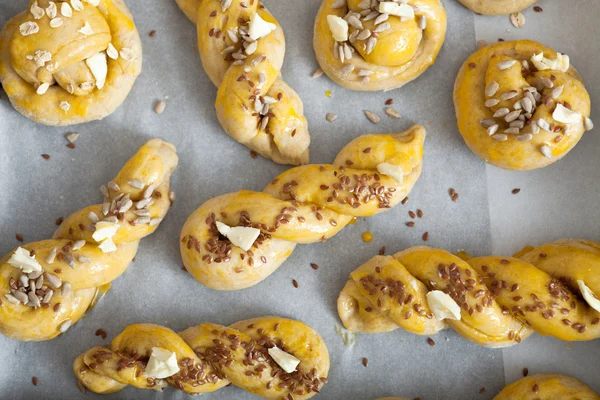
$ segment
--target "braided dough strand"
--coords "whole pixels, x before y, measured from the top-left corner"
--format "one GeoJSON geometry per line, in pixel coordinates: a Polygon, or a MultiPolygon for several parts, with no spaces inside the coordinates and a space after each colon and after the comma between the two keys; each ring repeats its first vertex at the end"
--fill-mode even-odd
{"type": "Polygon", "coordinates": [[[212,288],[223,290],[241,289],[257,284],[277,269],[291,254],[297,243],[312,243],[325,240],[333,236],[356,217],[366,217],[386,210],[395,206],[410,192],[421,173],[425,128],[416,124],[405,132],[387,135],[364,135],[354,140],[342,149],[332,165],[310,165],[292,168],[280,175],[267,186],[263,193],[244,191],[223,195],[205,202],[188,218],[181,232],[180,248],[185,267],[201,283],[212,288]],[[252,247],[246,252],[220,236],[215,225],[217,221],[232,226],[250,226],[262,231],[252,247]],[[377,166],[385,162],[402,170],[402,183],[397,182],[392,177],[378,173],[377,166]]]}
{"type": "Polygon", "coordinates": [[[141,41],[131,15],[122,0],[100,0],[97,6],[78,0],[72,4],[81,4],[75,9],[70,3],[61,1],[30,0],[28,9],[12,18],[0,32],[0,80],[12,104],[21,114],[39,123],[62,126],[82,123],[103,118],[113,112],[124,101],[141,70],[142,62],[141,41]]]}
{"type": "Polygon", "coordinates": [[[260,317],[239,322],[229,327],[208,323],[189,328],[179,333],[158,325],[147,324],[131,325],[115,338],[109,348],[95,347],[75,359],[73,368],[78,379],[90,390],[97,393],[112,393],[131,385],[137,388],[160,390],[170,385],[191,395],[217,391],[231,383],[261,397],[271,399],[307,399],[315,395],[327,381],[329,358],[325,343],[317,332],[301,322],[277,317],[260,317]],[[146,374],[147,362],[153,347],[159,347],[175,353],[181,371],[165,379],[152,378],[146,374]],[[300,363],[294,372],[287,373],[269,356],[268,349],[276,346],[299,359],[300,363]]]}
{"type": "Polygon", "coordinates": [[[217,116],[222,127],[231,137],[267,158],[281,164],[299,165],[308,163],[310,139],[307,122],[303,112],[303,105],[299,96],[280,76],[285,53],[285,38],[282,28],[272,14],[258,1],[236,1],[208,0],[194,1],[178,0],[178,5],[197,25],[198,43],[201,60],[206,73],[218,89],[216,103],[217,116]],[[251,37],[249,30],[253,19],[261,19],[272,25],[273,31],[256,39],[251,37]]]}
{"type": "Polygon", "coordinates": [[[581,296],[577,281],[582,281],[594,293],[600,293],[600,250],[598,244],[574,239],[565,239],[518,253],[519,258],[488,256],[464,260],[443,250],[422,246],[413,247],[391,256],[376,256],[353,272],[350,279],[338,298],[338,312],[346,328],[353,331],[382,332],[401,327],[410,332],[423,335],[438,333],[447,324],[467,339],[488,347],[503,347],[516,344],[534,332],[569,341],[591,340],[600,337],[600,312],[592,308],[581,296]],[[461,309],[461,319],[438,321],[429,307],[427,293],[435,290],[444,291],[461,309]]]}
{"type": "Polygon", "coordinates": [[[568,400],[600,400],[600,396],[593,391],[588,385],[578,379],[570,376],[557,374],[538,374],[523,378],[506,386],[493,400],[551,400],[555,399],[568,400]]]}
{"type": "Polygon", "coordinates": [[[389,90],[398,88],[415,79],[434,63],[444,41],[446,30],[446,15],[444,7],[439,0],[412,0],[407,4],[414,9],[414,18],[394,16],[379,12],[377,8],[362,8],[363,1],[349,0],[340,7],[339,0],[323,0],[315,21],[313,45],[318,62],[324,72],[336,83],[351,90],[368,91],[389,90]],[[350,24],[348,41],[338,42],[334,39],[327,18],[332,15],[349,21],[352,17],[354,25],[350,24]],[[387,16],[387,18],[379,23],[379,18],[387,16]],[[389,27],[380,31],[384,25],[389,27]]]}
{"type": "Polygon", "coordinates": [[[156,230],[172,204],[169,198],[170,177],[178,162],[174,146],[158,139],[152,139],[143,146],[125,165],[106,191],[105,205],[106,215],[101,204],[89,206],[68,216],[57,229],[52,239],[26,244],[20,247],[33,255],[42,268],[41,277],[34,279],[8,263],[15,252],[10,253],[0,260],[0,332],[7,336],[21,340],[41,341],[51,339],[79,320],[88,309],[110,288],[111,282],[125,271],[137,252],[139,241],[156,230]],[[92,236],[97,227],[96,218],[118,225],[118,231],[112,237],[116,250],[104,253],[92,236]],[[47,301],[42,301],[37,305],[23,302],[16,304],[10,301],[7,296],[15,297],[15,290],[27,294],[32,290],[31,282],[39,280],[35,292],[40,299],[49,296],[47,301]],[[144,182],[147,186],[139,189],[128,184],[134,181],[144,182]],[[24,279],[28,286],[24,287],[20,279],[24,279]],[[151,192],[152,198],[143,197],[151,192]],[[143,203],[150,203],[142,208],[143,203]],[[143,212],[145,217],[138,216],[143,212]]]}

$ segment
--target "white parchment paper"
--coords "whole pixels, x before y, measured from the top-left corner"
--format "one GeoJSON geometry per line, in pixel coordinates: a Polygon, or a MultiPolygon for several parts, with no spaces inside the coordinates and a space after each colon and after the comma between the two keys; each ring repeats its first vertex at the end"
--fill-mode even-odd
{"type": "MultiPolygon", "coordinates": [[[[12,109],[4,93],[0,93],[0,255],[17,247],[16,232],[33,241],[51,237],[56,219],[102,199],[98,187],[113,177],[129,157],[149,138],[159,137],[176,144],[181,161],[172,181],[178,199],[160,229],[142,242],[136,260],[97,306],[63,336],[44,343],[24,343],[0,337],[0,399],[140,399],[183,399],[189,396],[169,388],[163,394],[129,388],[108,397],[79,393],[71,367],[75,357],[93,346],[105,344],[131,323],[160,323],[177,330],[205,322],[227,324],[251,317],[271,314],[300,319],[316,329],[327,342],[331,359],[330,382],[324,387],[320,399],[372,399],[385,396],[420,397],[424,399],[490,399],[508,382],[518,379],[524,366],[532,373],[551,372],[573,374],[600,391],[599,341],[569,344],[536,335],[509,350],[491,350],[472,344],[448,329],[435,337],[436,347],[428,346],[426,338],[399,331],[375,335],[357,334],[354,346],[345,345],[335,328],[339,324],[335,301],[350,272],[385,246],[387,255],[420,243],[423,232],[430,232],[428,244],[453,251],[464,249],[476,255],[513,253],[523,246],[566,237],[600,240],[599,213],[595,205],[599,190],[600,140],[596,132],[587,133],[577,147],[562,161],[540,171],[517,173],[486,166],[466,148],[457,130],[452,101],[453,82],[461,63],[475,50],[477,40],[531,38],[570,55],[592,96],[593,116],[599,116],[600,79],[595,32],[598,17],[597,0],[580,0],[566,4],[557,0],[541,0],[542,14],[526,10],[527,24],[519,30],[511,26],[507,17],[478,17],[452,0],[444,0],[449,22],[446,41],[436,64],[415,82],[389,93],[358,93],[339,88],[325,77],[310,79],[317,66],[312,50],[313,24],[320,0],[264,0],[288,36],[284,78],[303,98],[312,136],[311,162],[328,164],[345,144],[361,134],[397,132],[419,122],[428,128],[423,174],[407,204],[347,227],[327,243],[299,246],[285,264],[263,283],[244,291],[220,292],[205,288],[182,270],[177,238],[186,217],[204,201],[221,194],[242,189],[260,190],[285,168],[262,158],[251,159],[248,149],[232,140],[222,130],[213,111],[216,91],[204,73],[197,53],[195,28],[171,0],[152,1],[128,0],[144,44],[144,70],[124,104],[106,120],[69,128],[53,128],[32,123],[12,109]],[[391,97],[402,118],[393,120],[383,114],[384,102],[391,97]],[[64,135],[69,132],[82,133],[75,150],[67,149],[64,135]],[[405,227],[409,210],[425,212],[414,228],[405,227]],[[377,112],[383,121],[374,126],[363,115],[365,109],[377,112]],[[153,112],[154,102],[166,98],[167,110],[160,116],[153,112]],[[452,187],[461,195],[456,204],[450,201],[447,190],[452,187]],[[107,341],[93,335],[99,327],[108,331],[107,341]],[[361,233],[371,231],[375,240],[364,244],[361,233]],[[327,111],[339,115],[333,124],[324,120],[327,111]],[[367,369],[360,363],[364,356],[370,360],[367,369]],[[31,384],[32,376],[39,377],[38,387],[31,384]],[[309,263],[318,263],[319,271],[312,270],[309,263]],[[522,189],[518,196],[510,193],[517,187],[522,189]],[[300,282],[297,289],[292,286],[292,278],[300,282]],[[41,159],[44,152],[52,159],[41,159]]],[[[26,8],[27,0],[0,0],[0,25],[26,8]]],[[[229,387],[204,397],[208,399],[249,399],[254,397],[241,389],[229,387]]]]}

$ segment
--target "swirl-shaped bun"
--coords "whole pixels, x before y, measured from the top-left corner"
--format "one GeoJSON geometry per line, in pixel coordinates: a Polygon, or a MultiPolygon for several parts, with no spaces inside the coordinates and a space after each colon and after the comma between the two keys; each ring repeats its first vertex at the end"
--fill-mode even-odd
{"type": "Polygon", "coordinates": [[[553,400],[557,399],[566,400],[600,400],[600,396],[593,391],[590,387],[580,380],[570,376],[557,374],[538,374],[523,378],[513,383],[506,386],[493,400],[553,400]]]}
{"type": "Polygon", "coordinates": [[[172,386],[189,394],[199,394],[213,392],[231,384],[235,385],[263,398],[274,399],[308,399],[318,393],[326,382],[330,364],[327,346],[316,331],[299,321],[275,317],[260,317],[238,322],[229,327],[208,323],[189,328],[179,334],[159,325],[145,324],[131,325],[115,338],[110,347],[96,347],[77,357],[73,366],[74,372],[83,385],[93,392],[104,394],[116,392],[130,385],[142,389],[160,390],[168,386],[172,386]],[[153,348],[158,347],[175,355],[179,371],[165,378],[154,378],[147,369],[153,348]],[[287,373],[271,355],[270,349],[276,347],[300,360],[294,370],[287,373]]]}
{"type": "Polygon", "coordinates": [[[388,90],[398,88],[415,79],[434,63],[445,39],[446,27],[446,12],[439,0],[411,0],[407,2],[372,2],[368,0],[323,0],[315,22],[313,47],[321,69],[336,83],[351,90],[368,91],[388,90]],[[342,29],[339,33],[338,26],[342,29]]]}
{"type": "Polygon", "coordinates": [[[178,162],[174,146],[158,139],[152,139],[143,146],[125,165],[114,180],[102,189],[105,196],[103,204],[89,206],[68,216],[58,228],[51,239],[23,245],[0,260],[0,333],[12,338],[29,341],[39,341],[52,339],[69,328],[110,288],[111,282],[124,272],[136,254],[140,240],[154,232],[170,208],[170,176],[178,162]]]}
{"type": "Polygon", "coordinates": [[[333,236],[356,217],[365,217],[384,211],[397,205],[410,191],[421,173],[425,128],[416,124],[406,132],[386,135],[366,135],[358,137],[342,149],[332,165],[311,165],[292,168],[275,178],[263,192],[242,191],[223,195],[205,202],[188,218],[181,232],[180,248],[185,268],[201,283],[214,289],[227,290],[241,289],[257,284],[276,270],[291,254],[297,243],[311,243],[323,241],[333,236]],[[216,223],[223,223],[230,226],[252,227],[258,236],[246,250],[234,245],[220,234],[216,223]],[[395,179],[379,171],[383,165],[397,172],[395,179]]]}
{"type": "Polygon", "coordinates": [[[234,139],[267,158],[281,164],[299,165],[308,163],[310,139],[307,121],[303,113],[303,105],[299,95],[280,77],[285,53],[285,39],[283,31],[278,22],[259,1],[235,2],[228,0],[177,0],[178,5],[197,26],[199,52],[204,70],[218,89],[216,104],[217,117],[224,130],[234,139]]]}
{"type": "Polygon", "coordinates": [[[469,148],[486,162],[501,168],[519,170],[528,170],[545,167],[561,159],[577,144],[586,130],[591,129],[593,125],[590,119],[590,97],[580,77],[570,64],[568,56],[559,54],[553,50],[533,41],[522,40],[491,44],[477,51],[466,60],[457,76],[454,91],[454,101],[459,130],[469,148]]]}
{"type": "Polygon", "coordinates": [[[346,328],[353,331],[374,332],[390,331],[399,327],[416,334],[432,335],[449,325],[465,338],[487,347],[506,347],[520,342],[534,332],[569,341],[583,341],[600,338],[600,305],[595,309],[586,300],[600,292],[600,244],[581,240],[565,239],[523,251],[515,257],[480,257],[464,260],[443,250],[422,246],[413,247],[390,256],[376,256],[351,273],[351,277],[338,298],[338,312],[346,328]],[[438,320],[434,314],[428,294],[434,291],[448,294],[461,318],[438,320]],[[583,295],[581,283],[591,292],[583,295]]]}
{"type": "Polygon", "coordinates": [[[131,15],[122,0],[76,0],[66,1],[30,0],[29,9],[11,19],[0,32],[0,80],[13,106],[24,116],[42,124],[66,126],[101,119],[110,114],[124,101],[141,70],[142,60],[141,41],[131,15]]]}

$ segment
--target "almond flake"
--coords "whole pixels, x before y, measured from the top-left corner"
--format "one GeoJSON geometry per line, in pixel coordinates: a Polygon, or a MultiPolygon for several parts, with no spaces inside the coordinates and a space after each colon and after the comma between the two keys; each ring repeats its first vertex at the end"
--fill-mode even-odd
{"type": "Polygon", "coordinates": [[[50,86],[50,84],[48,83],[42,83],[37,87],[36,92],[38,95],[42,95],[46,93],[50,86]]]}
{"type": "Polygon", "coordinates": [[[574,124],[582,122],[582,115],[563,106],[562,104],[558,103],[552,115],[552,116],[555,121],[567,124],[574,124]]]}
{"type": "Polygon", "coordinates": [[[95,79],[95,84],[98,89],[102,89],[105,84],[108,70],[107,65],[106,54],[103,52],[94,55],[85,60],[87,65],[92,73],[95,79]]]}
{"type": "Polygon", "coordinates": [[[66,112],[69,111],[70,107],[70,103],[66,101],[62,101],[59,105],[59,106],[62,110],[66,112]]]}
{"type": "Polygon", "coordinates": [[[87,36],[91,35],[94,33],[90,25],[89,26],[89,22],[86,21],[85,25],[77,31],[80,33],[87,36]]]}
{"type": "Polygon", "coordinates": [[[349,27],[347,21],[340,17],[335,15],[328,15],[327,20],[329,28],[335,41],[340,42],[345,42],[348,38],[348,33],[349,27]]]}
{"type": "Polygon", "coordinates": [[[119,55],[119,54],[115,47],[114,47],[112,43],[109,43],[107,48],[106,53],[108,56],[110,58],[114,60],[118,59],[119,55]]]}
{"type": "Polygon", "coordinates": [[[126,61],[130,61],[133,60],[134,56],[134,54],[132,50],[128,48],[122,48],[119,53],[121,58],[122,58],[126,61]]]}

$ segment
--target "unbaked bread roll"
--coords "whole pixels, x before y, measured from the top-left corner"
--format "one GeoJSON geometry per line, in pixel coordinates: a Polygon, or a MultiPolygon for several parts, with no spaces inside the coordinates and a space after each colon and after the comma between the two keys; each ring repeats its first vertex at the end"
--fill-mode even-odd
{"type": "Polygon", "coordinates": [[[539,0],[458,0],[466,7],[478,14],[489,15],[506,15],[519,12],[525,9],[538,1],[539,0]]]}
{"type": "Polygon", "coordinates": [[[547,166],[561,159],[577,144],[586,130],[592,129],[593,124],[590,118],[590,97],[581,78],[570,63],[569,57],[533,41],[521,40],[491,44],[477,51],[466,60],[456,78],[454,90],[454,101],[459,130],[469,148],[484,161],[501,168],[519,170],[530,170],[547,166]]]}
{"type": "Polygon", "coordinates": [[[351,90],[368,91],[389,90],[398,88],[418,77],[434,63],[444,41],[446,30],[446,12],[440,0],[412,0],[399,2],[389,1],[349,0],[323,0],[315,21],[313,45],[317,60],[322,70],[336,83],[351,90]]]}
{"type": "Polygon", "coordinates": [[[464,337],[476,343],[490,347],[506,347],[520,342],[534,332],[568,341],[585,341],[600,338],[600,301],[596,296],[600,291],[600,244],[582,240],[564,239],[535,248],[528,248],[513,257],[478,257],[464,260],[443,250],[423,246],[411,247],[392,256],[376,256],[351,273],[351,277],[338,298],[338,312],[345,327],[351,331],[382,332],[402,328],[415,334],[432,335],[445,328],[447,324],[464,337]]]}
{"type": "Polygon", "coordinates": [[[70,215],[59,226],[51,239],[26,244],[9,253],[0,260],[0,333],[15,339],[27,341],[49,340],[64,332],[84,315],[86,311],[96,303],[111,286],[111,282],[123,274],[137,252],[139,241],[155,231],[171,206],[170,193],[170,177],[178,162],[174,146],[158,139],[152,139],[145,144],[125,165],[114,179],[101,189],[105,197],[103,204],[89,206],[70,215]]]}
{"type": "Polygon", "coordinates": [[[281,73],[285,52],[285,38],[281,26],[260,1],[200,0],[177,0],[178,4],[188,17],[197,24],[198,46],[203,67],[210,79],[218,88],[216,104],[217,117],[224,130],[234,139],[267,158],[281,164],[299,165],[308,163],[310,139],[307,121],[303,113],[303,104],[297,93],[283,80],[281,73]]]}
{"type": "Polygon", "coordinates": [[[101,119],[111,114],[124,101],[141,71],[142,63],[142,52],[141,41],[130,12],[122,0],[78,0],[64,1],[30,0],[28,9],[9,20],[0,33],[0,81],[15,109],[28,118],[43,124],[65,126],[101,119]]]}
{"type": "Polygon", "coordinates": [[[340,151],[333,164],[311,165],[292,168],[275,178],[263,192],[243,191],[223,195],[207,201],[188,217],[180,236],[180,249],[184,265],[193,277],[206,286],[221,290],[233,290],[246,288],[255,285],[273,273],[291,254],[297,243],[312,243],[324,241],[332,237],[355,218],[369,216],[388,210],[401,202],[411,190],[421,173],[425,128],[416,124],[405,132],[385,135],[363,135],[353,140],[340,151]]]}
{"type": "Polygon", "coordinates": [[[201,324],[177,333],[165,327],[151,324],[141,324],[131,325],[115,338],[109,347],[95,347],[77,357],[73,366],[74,373],[82,384],[91,391],[102,394],[114,393],[130,385],[140,389],[161,390],[169,385],[191,395],[213,392],[232,384],[266,399],[309,399],[318,393],[326,382],[330,365],[328,351],[324,341],[316,331],[299,321],[272,316],[255,318],[238,322],[229,327],[210,323],[201,324]]]}
{"type": "Polygon", "coordinates": [[[596,400],[600,400],[600,396],[593,391],[590,387],[583,382],[571,376],[556,374],[539,374],[523,378],[505,387],[493,400],[596,400]]]}

